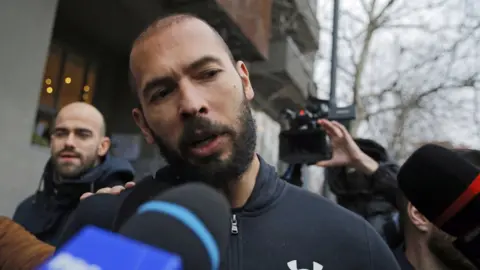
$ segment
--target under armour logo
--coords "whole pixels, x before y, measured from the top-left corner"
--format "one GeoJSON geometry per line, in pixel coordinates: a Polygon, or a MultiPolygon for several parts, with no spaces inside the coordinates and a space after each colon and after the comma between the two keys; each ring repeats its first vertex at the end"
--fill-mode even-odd
{"type": "MultiPolygon", "coordinates": [[[[287,266],[288,266],[290,270],[310,270],[308,269],[298,269],[297,260],[293,260],[289,262],[288,261],[287,266]]],[[[316,262],[313,262],[313,269],[311,270],[322,270],[323,268],[324,267],[320,264],[316,262]]]]}

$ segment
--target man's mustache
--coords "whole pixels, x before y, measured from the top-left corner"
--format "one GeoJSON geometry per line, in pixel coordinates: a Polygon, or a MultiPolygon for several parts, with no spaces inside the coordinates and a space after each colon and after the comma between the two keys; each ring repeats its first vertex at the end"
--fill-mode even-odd
{"type": "Polygon", "coordinates": [[[71,150],[66,150],[66,149],[61,151],[56,155],[57,157],[64,156],[70,156],[76,158],[82,157],[81,156],[80,154],[76,152],[71,150]]]}
{"type": "Polygon", "coordinates": [[[184,125],[184,129],[179,141],[180,149],[184,150],[189,147],[201,138],[207,138],[213,136],[217,136],[223,134],[227,134],[235,136],[236,131],[232,128],[221,124],[215,123],[208,119],[201,117],[194,117],[196,118],[191,118],[185,121],[184,125]]]}

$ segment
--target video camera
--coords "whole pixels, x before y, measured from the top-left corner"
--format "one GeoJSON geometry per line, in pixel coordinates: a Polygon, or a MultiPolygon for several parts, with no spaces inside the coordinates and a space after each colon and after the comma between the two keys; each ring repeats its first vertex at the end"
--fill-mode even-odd
{"type": "Polygon", "coordinates": [[[355,105],[351,105],[343,108],[339,108],[335,105],[331,104],[329,100],[324,100],[313,97],[308,97],[306,108],[296,111],[288,109],[283,110],[281,114],[284,120],[286,128],[279,134],[279,156],[281,160],[289,164],[303,164],[310,165],[329,158],[329,149],[326,134],[322,127],[318,124],[318,120],[323,119],[335,120],[348,127],[349,122],[355,118],[356,114],[355,105]]]}

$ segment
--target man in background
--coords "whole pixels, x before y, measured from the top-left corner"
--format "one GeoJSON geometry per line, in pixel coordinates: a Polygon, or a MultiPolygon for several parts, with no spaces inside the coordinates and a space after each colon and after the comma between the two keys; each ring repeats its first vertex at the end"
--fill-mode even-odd
{"type": "MultiPolygon", "coordinates": [[[[398,197],[398,206],[400,213],[400,219],[402,230],[404,234],[404,243],[394,251],[394,253],[400,265],[402,270],[428,270],[432,269],[439,270],[477,270],[453,245],[454,238],[438,228],[430,222],[406,199],[404,195],[400,193],[398,197]]],[[[480,167],[480,151],[474,150],[463,149],[454,151],[460,154],[460,155],[475,166],[480,167]]]]}
{"type": "Polygon", "coordinates": [[[19,204],[14,214],[13,220],[23,226],[39,239],[55,246],[58,237],[62,230],[65,222],[69,215],[76,207],[82,194],[86,192],[94,192],[101,188],[124,184],[133,180],[134,171],[128,161],[112,157],[107,154],[111,145],[110,140],[106,135],[106,129],[103,116],[96,108],[86,103],[76,102],[68,105],[61,109],[56,118],[50,138],[51,157],[46,165],[36,192],[27,198],[19,204]]]}

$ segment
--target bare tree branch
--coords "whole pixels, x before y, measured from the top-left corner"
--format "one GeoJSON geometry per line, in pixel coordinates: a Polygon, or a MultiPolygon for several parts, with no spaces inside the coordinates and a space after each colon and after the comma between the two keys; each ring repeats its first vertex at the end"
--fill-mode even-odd
{"type": "MultiPolygon", "coordinates": [[[[480,42],[480,10],[472,8],[462,11],[463,0],[362,0],[356,3],[362,8],[348,9],[348,5],[342,6],[341,14],[342,18],[339,45],[339,84],[342,88],[347,87],[357,106],[357,119],[352,125],[351,132],[356,136],[360,127],[386,144],[399,158],[403,158],[422,140],[438,138],[445,140],[443,125],[450,121],[449,125],[469,129],[473,121],[480,126],[478,114],[480,110],[480,104],[472,103],[473,95],[480,100],[480,53],[477,47],[480,42]]],[[[349,95],[339,95],[346,99],[349,95]]],[[[476,131],[480,133],[480,127],[476,131]]]]}

